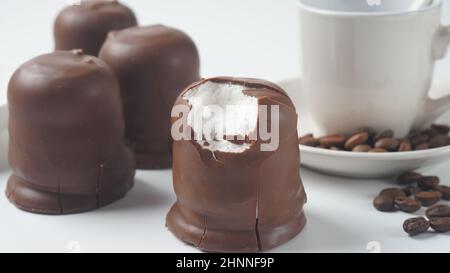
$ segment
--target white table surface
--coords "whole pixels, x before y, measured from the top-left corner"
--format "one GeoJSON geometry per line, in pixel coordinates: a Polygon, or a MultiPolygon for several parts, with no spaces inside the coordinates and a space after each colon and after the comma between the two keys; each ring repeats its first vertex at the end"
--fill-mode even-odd
{"type": "MultiPolygon", "coordinates": [[[[134,9],[142,25],[157,23],[162,23],[182,29],[192,36],[200,50],[202,61],[202,72],[204,76],[226,75],[256,77],[277,81],[299,75],[297,45],[297,19],[296,0],[122,0],[134,9]]],[[[49,216],[35,215],[17,210],[0,193],[0,252],[23,251],[42,252],[92,251],[119,252],[189,252],[197,250],[178,241],[164,228],[165,215],[175,198],[172,188],[170,171],[146,171],[137,173],[136,186],[125,198],[111,205],[96,211],[82,214],[65,216],[49,216]]],[[[402,221],[410,216],[400,212],[384,214],[372,209],[372,199],[380,189],[392,185],[392,181],[382,180],[356,180],[326,176],[302,168],[301,173],[308,195],[308,203],[305,208],[308,220],[305,230],[289,243],[273,250],[277,252],[368,252],[372,250],[384,252],[419,251],[450,252],[450,234],[426,234],[413,238],[407,237],[401,229],[402,221]]],[[[0,8],[0,105],[6,103],[7,82],[14,69],[25,61],[35,56],[52,50],[52,22],[57,12],[66,4],[66,0],[1,0],[0,8]]],[[[450,80],[450,59],[437,63],[436,79],[450,80]]],[[[450,185],[449,162],[426,171],[438,175],[450,185]]],[[[9,171],[0,165],[0,187],[3,191],[9,171]]],[[[450,6],[446,1],[443,22],[450,23],[450,6]]],[[[0,146],[0,156],[5,153],[5,147],[0,146]]]]}

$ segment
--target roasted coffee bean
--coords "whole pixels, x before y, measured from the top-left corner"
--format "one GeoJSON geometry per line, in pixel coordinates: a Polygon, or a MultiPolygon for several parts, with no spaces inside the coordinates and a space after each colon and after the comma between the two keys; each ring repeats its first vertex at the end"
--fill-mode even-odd
{"type": "Polygon", "coordinates": [[[429,134],[425,133],[422,132],[420,135],[420,137],[423,141],[424,142],[428,142],[431,138],[429,134]]]}
{"type": "Polygon", "coordinates": [[[363,132],[367,132],[369,136],[368,143],[373,143],[373,140],[376,134],[375,130],[371,129],[373,128],[365,127],[363,127],[358,129],[352,134],[355,134],[363,132]]]}
{"type": "Polygon", "coordinates": [[[431,191],[427,192],[419,192],[415,194],[415,198],[421,202],[423,206],[427,207],[435,204],[441,200],[442,196],[442,194],[438,191],[431,191]]]}
{"type": "Polygon", "coordinates": [[[315,137],[311,134],[309,134],[299,138],[299,144],[301,145],[310,146],[312,147],[317,146],[318,142],[319,142],[318,139],[314,138],[315,137]]]}
{"type": "Polygon", "coordinates": [[[435,231],[443,233],[445,232],[449,232],[450,230],[450,217],[443,217],[439,218],[434,218],[430,220],[430,225],[435,231]]]}
{"type": "Polygon", "coordinates": [[[405,192],[401,189],[397,188],[388,188],[381,190],[379,194],[381,197],[381,195],[394,199],[397,197],[406,197],[406,196],[405,192]]]}
{"type": "Polygon", "coordinates": [[[429,143],[425,142],[417,145],[416,145],[414,149],[417,151],[422,150],[426,150],[430,148],[429,145],[429,143]]]}
{"type": "Polygon", "coordinates": [[[401,152],[412,151],[412,147],[411,143],[409,139],[404,139],[400,141],[400,143],[398,151],[401,152]]]}
{"type": "Polygon", "coordinates": [[[402,189],[394,188],[388,188],[381,190],[378,196],[374,199],[373,204],[376,209],[380,211],[387,212],[396,210],[395,205],[395,199],[399,197],[406,197],[406,195],[402,189]]]}
{"type": "Polygon", "coordinates": [[[399,140],[392,138],[382,138],[375,142],[374,148],[381,148],[392,151],[398,150],[400,142],[399,141],[399,140]]]}
{"type": "Polygon", "coordinates": [[[355,146],[352,150],[354,152],[368,152],[373,148],[369,145],[365,144],[363,145],[359,145],[355,146]]]}
{"type": "Polygon", "coordinates": [[[439,185],[440,181],[439,177],[435,176],[424,176],[418,183],[419,188],[425,191],[432,190],[439,185]]]}
{"type": "Polygon", "coordinates": [[[418,151],[446,146],[450,146],[450,136],[448,136],[450,126],[444,125],[433,125],[432,127],[422,131],[411,131],[406,138],[400,139],[396,139],[392,130],[387,130],[376,134],[371,128],[361,128],[357,130],[348,138],[342,134],[333,134],[325,136],[316,139],[312,134],[305,135],[299,138],[299,144],[304,145],[333,150],[345,150],[355,152],[369,152],[374,153],[399,152],[418,151]]]}
{"type": "Polygon", "coordinates": [[[450,187],[442,185],[435,187],[435,190],[441,192],[442,196],[442,199],[450,201],[450,187]]]}
{"type": "Polygon", "coordinates": [[[368,141],[369,137],[369,134],[366,132],[359,132],[361,133],[357,133],[350,137],[345,143],[345,149],[348,150],[353,150],[356,146],[364,144],[368,141]]]}
{"type": "Polygon", "coordinates": [[[374,148],[370,150],[369,149],[369,153],[384,153],[389,152],[388,150],[381,148],[374,148]]]}
{"type": "Polygon", "coordinates": [[[428,218],[429,219],[441,217],[450,217],[450,207],[446,205],[437,205],[432,207],[431,207],[426,210],[426,214],[425,214],[428,218]]]}
{"type": "Polygon", "coordinates": [[[431,126],[431,130],[432,129],[438,132],[438,133],[446,135],[449,134],[450,130],[450,126],[441,124],[434,124],[431,126]]]}
{"type": "Polygon", "coordinates": [[[422,206],[420,202],[420,201],[417,200],[412,198],[404,197],[396,197],[394,201],[396,206],[402,211],[410,213],[413,212],[418,211],[421,207],[422,206]]]}
{"type": "Polygon", "coordinates": [[[413,134],[413,135],[409,137],[412,145],[415,147],[423,143],[428,141],[429,140],[429,136],[425,134],[413,134]]]}
{"type": "Polygon", "coordinates": [[[403,228],[405,232],[412,236],[427,232],[430,226],[430,223],[423,217],[417,217],[415,218],[411,218],[406,220],[403,224],[403,228]]]}
{"type": "Polygon", "coordinates": [[[414,196],[416,193],[422,191],[417,186],[413,186],[412,185],[408,186],[402,189],[406,195],[406,196],[410,197],[408,196],[414,196]]]}
{"type": "Polygon", "coordinates": [[[319,138],[319,144],[328,147],[343,147],[347,139],[345,136],[336,134],[334,135],[330,135],[319,138]]]}
{"type": "Polygon", "coordinates": [[[378,210],[384,212],[389,212],[397,210],[395,208],[395,206],[394,199],[388,196],[384,195],[380,195],[376,197],[373,202],[373,206],[378,210]]]}
{"type": "Polygon", "coordinates": [[[437,148],[446,146],[450,145],[450,137],[449,137],[446,135],[437,135],[433,137],[432,137],[429,142],[429,148],[437,148]]]}
{"type": "Polygon", "coordinates": [[[440,135],[440,133],[439,132],[435,130],[430,128],[431,129],[427,129],[421,132],[421,134],[427,135],[429,139],[429,140],[438,135],[440,135]]]}
{"type": "Polygon", "coordinates": [[[374,142],[378,142],[377,141],[382,139],[385,138],[393,138],[394,136],[394,134],[392,130],[388,130],[384,131],[380,133],[375,135],[374,140],[374,142]]]}
{"type": "Polygon", "coordinates": [[[406,172],[397,177],[396,181],[397,181],[398,184],[403,185],[407,185],[415,183],[417,183],[421,180],[423,176],[420,174],[416,172],[406,172]]]}

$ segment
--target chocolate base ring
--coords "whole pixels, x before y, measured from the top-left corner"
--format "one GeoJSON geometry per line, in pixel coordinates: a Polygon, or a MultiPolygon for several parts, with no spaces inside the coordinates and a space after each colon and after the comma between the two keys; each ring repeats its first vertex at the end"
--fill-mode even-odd
{"type": "MultiPolygon", "coordinates": [[[[196,213],[178,205],[176,202],[171,208],[167,216],[167,227],[179,240],[198,248],[203,251],[210,252],[239,252],[243,253],[260,251],[262,248],[258,237],[262,235],[256,235],[255,229],[241,230],[232,230],[207,229],[208,236],[208,240],[204,240],[206,234],[204,229],[192,224],[191,219],[196,213]],[[236,242],[232,246],[223,244],[224,238],[228,238],[236,242]],[[198,240],[199,236],[202,239],[198,240]]],[[[306,218],[303,211],[300,216],[280,226],[266,230],[257,230],[266,238],[265,251],[283,244],[289,241],[298,235],[302,231],[306,224],[306,218]]],[[[195,217],[202,218],[202,216],[197,214],[195,217]]]]}
{"type": "Polygon", "coordinates": [[[84,195],[76,194],[65,194],[45,191],[34,188],[19,178],[13,175],[10,177],[7,184],[6,193],[8,200],[18,208],[25,211],[40,214],[58,215],[65,214],[71,214],[89,211],[108,205],[124,197],[129,190],[134,186],[134,172],[125,183],[121,183],[107,187],[97,194],[84,195]]]}

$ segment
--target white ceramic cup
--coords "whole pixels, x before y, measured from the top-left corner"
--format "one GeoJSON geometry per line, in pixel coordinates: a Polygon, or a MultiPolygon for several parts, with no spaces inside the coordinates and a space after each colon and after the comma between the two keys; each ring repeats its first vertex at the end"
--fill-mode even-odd
{"type": "Polygon", "coordinates": [[[435,61],[445,57],[450,38],[450,27],[445,27],[440,24],[442,4],[441,0],[434,0],[431,4],[416,11],[410,11],[404,8],[406,0],[377,0],[365,0],[299,0],[301,48],[301,58],[304,96],[308,106],[308,112],[316,124],[318,133],[344,133],[364,126],[368,126],[378,131],[392,128],[398,137],[404,136],[412,129],[421,129],[426,127],[450,107],[450,96],[432,100],[428,94],[431,85],[435,61]]]}

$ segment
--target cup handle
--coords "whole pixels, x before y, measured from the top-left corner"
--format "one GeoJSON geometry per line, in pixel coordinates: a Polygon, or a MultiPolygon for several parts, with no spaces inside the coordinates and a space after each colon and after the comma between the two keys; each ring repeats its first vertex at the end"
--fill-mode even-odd
{"type": "MultiPolygon", "coordinates": [[[[433,99],[428,96],[425,102],[424,102],[420,116],[416,119],[415,123],[414,128],[418,129],[422,129],[428,126],[433,122],[441,115],[450,109],[450,94],[439,98],[433,99]]],[[[450,26],[440,26],[434,37],[433,50],[433,56],[436,61],[443,58],[446,56],[448,48],[450,44],[450,26]]],[[[449,94],[450,92],[450,86],[448,86],[449,94]]]]}
{"type": "MultiPolygon", "coordinates": [[[[421,113],[416,119],[414,126],[415,129],[423,129],[430,126],[436,119],[450,109],[450,95],[449,94],[436,99],[433,99],[428,97],[425,102],[422,109],[421,113]]],[[[450,92],[450,86],[447,87],[448,91],[450,92]]]]}

